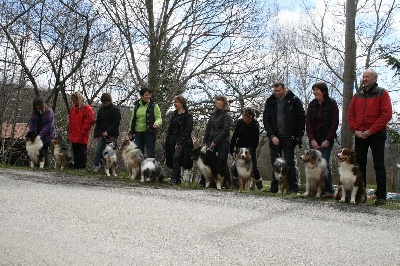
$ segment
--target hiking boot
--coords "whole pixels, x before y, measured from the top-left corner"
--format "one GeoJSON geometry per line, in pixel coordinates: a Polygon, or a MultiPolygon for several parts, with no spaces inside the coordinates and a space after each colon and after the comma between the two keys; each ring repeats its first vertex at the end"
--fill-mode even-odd
{"type": "Polygon", "coordinates": [[[384,199],[376,199],[375,202],[376,207],[377,206],[384,205],[386,204],[386,200],[384,199]]]}
{"type": "Polygon", "coordinates": [[[262,179],[258,179],[260,180],[256,180],[255,183],[256,186],[259,191],[262,191],[263,189],[262,179]]]}
{"type": "Polygon", "coordinates": [[[275,188],[271,187],[267,190],[266,191],[266,192],[271,193],[277,193],[278,192],[278,188],[275,188]]]}

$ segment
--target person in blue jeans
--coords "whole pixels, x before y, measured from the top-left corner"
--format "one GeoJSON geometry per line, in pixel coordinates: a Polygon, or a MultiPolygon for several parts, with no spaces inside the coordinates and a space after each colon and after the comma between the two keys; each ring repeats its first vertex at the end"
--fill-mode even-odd
{"type": "Polygon", "coordinates": [[[155,152],[157,132],[162,123],[162,118],[160,108],[159,106],[152,97],[152,93],[150,89],[146,88],[141,88],[139,93],[141,98],[135,101],[131,116],[130,128],[129,135],[129,139],[134,141],[138,148],[142,151],[143,155],[145,154],[145,148],[146,146],[147,158],[155,158],[155,152]]]}
{"type": "Polygon", "coordinates": [[[97,142],[95,159],[93,164],[94,168],[93,167],[94,172],[98,172],[100,168],[100,163],[103,157],[102,153],[107,143],[113,142],[116,143],[119,135],[119,128],[121,120],[121,114],[120,110],[117,106],[112,103],[112,99],[111,94],[107,93],[103,93],[101,97],[102,106],[98,110],[94,132],[94,137],[97,142]]]}
{"type": "Polygon", "coordinates": [[[306,116],[306,132],[310,142],[310,148],[320,150],[323,158],[327,161],[328,171],[327,184],[324,196],[327,197],[333,197],[335,191],[333,186],[330,159],[331,152],[334,144],[334,140],[336,137],[336,132],[339,122],[339,112],[337,104],[335,100],[329,97],[328,88],[326,82],[319,82],[312,85],[312,90],[315,97],[308,105],[306,116]]]}

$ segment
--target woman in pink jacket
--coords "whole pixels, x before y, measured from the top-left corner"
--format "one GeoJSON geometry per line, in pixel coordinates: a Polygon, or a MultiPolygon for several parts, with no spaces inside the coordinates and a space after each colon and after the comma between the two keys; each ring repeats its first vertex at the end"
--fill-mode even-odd
{"type": "Polygon", "coordinates": [[[72,144],[72,148],[74,157],[74,169],[85,169],[87,161],[87,145],[89,140],[90,134],[90,130],[93,125],[95,121],[94,110],[89,104],[85,104],[85,100],[82,94],[78,92],[76,92],[71,95],[71,98],[73,105],[70,109],[69,116],[69,139],[72,144]]]}

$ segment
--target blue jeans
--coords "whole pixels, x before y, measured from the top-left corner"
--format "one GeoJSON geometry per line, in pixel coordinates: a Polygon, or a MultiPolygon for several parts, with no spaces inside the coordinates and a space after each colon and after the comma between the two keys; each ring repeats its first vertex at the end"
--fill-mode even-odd
{"type": "Polygon", "coordinates": [[[146,145],[147,154],[147,158],[155,158],[155,147],[156,137],[156,133],[139,132],[135,132],[135,139],[134,141],[138,148],[142,151],[142,152],[144,156],[144,149],[146,145]]]}
{"type": "MultiPolygon", "coordinates": [[[[295,161],[295,152],[296,142],[289,137],[279,138],[280,143],[279,147],[272,144],[272,141],[270,141],[270,154],[272,167],[274,165],[276,158],[282,157],[283,152],[283,158],[287,161],[289,171],[288,175],[288,183],[290,192],[298,192],[298,185],[296,168],[295,161]]],[[[273,179],[270,189],[278,191],[278,183],[273,174],[273,179]]]]}
{"type": "MultiPolygon", "coordinates": [[[[333,185],[332,174],[331,170],[330,157],[331,153],[334,143],[332,140],[327,148],[320,149],[322,156],[326,161],[327,163],[328,172],[327,181],[326,192],[333,194],[335,191],[333,185]]],[[[324,140],[325,142],[325,138],[317,138],[316,141],[317,142],[320,147],[322,143],[324,140]]],[[[311,142],[310,145],[309,145],[312,150],[311,142]]]]}
{"type": "Polygon", "coordinates": [[[361,171],[363,175],[364,182],[364,186],[366,186],[366,170],[368,149],[370,146],[372,153],[373,161],[374,165],[374,169],[376,174],[376,180],[377,188],[375,192],[377,199],[386,199],[386,179],[387,175],[385,167],[385,160],[384,155],[386,136],[386,131],[382,131],[370,136],[366,139],[360,139],[355,136],[355,150],[357,157],[356,157],[361,171]]]}
{"type": "Polygon", "coordinates": [[[96,166],[94,167],[100,166],[100,162],[103,158],[103,156],[102,154],[107,143],[107,142],[103,137],[99,137],[98,140],[96,148],[96,153],[93,165],[96,166]]]}

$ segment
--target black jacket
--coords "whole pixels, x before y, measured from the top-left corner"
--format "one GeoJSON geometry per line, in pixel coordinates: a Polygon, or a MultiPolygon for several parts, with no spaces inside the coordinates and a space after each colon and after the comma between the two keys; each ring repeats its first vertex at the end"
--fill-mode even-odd
{"type": "MultiPolygon", "coordinates": [[[[285,118],[285,131],[292,139],[298,143],[301,143],[301,140],[304,134],[305,124],[305,112],[302,103],[298,97],[296,97],[292,91],[288,90],[284,98],[285,102],[284,108],[285,118]]],[[[273,93],[266,101],[264,110],[263,115],[263,124],[268,136],[271,141],[272,135],[279,137],[277,121],[277,99],[273,93]]]]}
{"type": "Polygon", "coordinates": [[[237,122],[236,126],[233,133],[230,144],[230,153],[232,154],[235,150],[235,148],[245,147],[249,148],[253,150],[256,150],[259,144],[259,135],[260,129],[258,121],[254,119],[248,124],[247,124],[242,120],[244,119],[239,119],[237,122]]]}
{"type": "Polygon", "coordinates": [[[98,111],[97,115],[95,128],[94,131],[94,138],[99,138],[107,130],[107,134],[111,137],[118,137],[119,135],[119,128],[121,120],[121,113],[119,108],[113,104],[111,104],[107,107],[101,106],[98,111]]]}
{"type": "Polygon", "coordinates": [[[221,112],[220,110],[217,110],[212,113],[206,126],[206,129],[204,134],[203,143],[208,144],[213,142],[217,145],[224,142],[229,142],[230,134],[230,129],[232,122],[232,118],[229,111],[225,111],[221,112]]]}
{"type": "Polygon", "coordinates": [[[192,169],[193,163],[191,157],[191,153],[194,147],[192,138],[191,134],[193,129],[193,117],[191,113],[185,112],[184,114],[178,115],[176,110],[170,118],[169,126],[167,132],[166,140],[164,148],[165,148],[166,164],[169,168],[172,168],[174,152],[176,143],[184,148],[183,155],[181,158],[181,165],[186,169],[192,169]]]}

